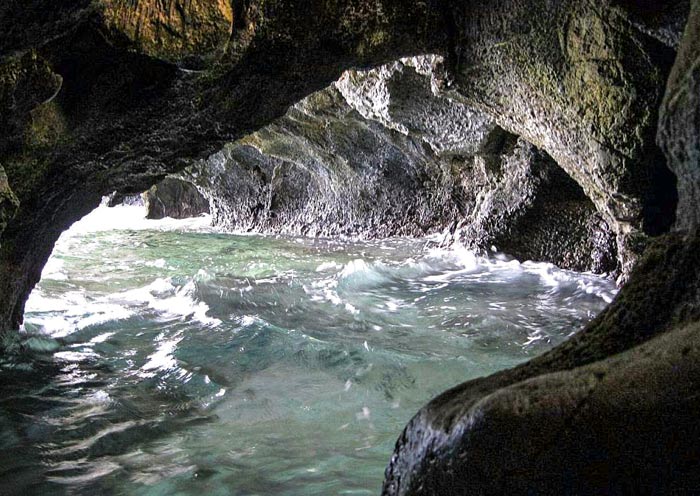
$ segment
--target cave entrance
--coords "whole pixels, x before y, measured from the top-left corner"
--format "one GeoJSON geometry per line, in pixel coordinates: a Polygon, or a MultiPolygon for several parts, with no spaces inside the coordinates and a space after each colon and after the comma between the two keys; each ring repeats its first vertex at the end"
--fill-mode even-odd
{"type": "Polygon", "coordinates": [[[17,478],[18,490],[72,488],[137,492],[147,486],[168,492],[195,493],[203,480],[212,488],[235,488],[253,493],[371,491],[378,489],[397,434],[418,408],[438,393],[461,382],[519,364],[564,341],[607,305],[616,289],[610,279],[564,270],[542,260],[579,270],[614,271],[616,264],[612,235],[583,190],[545,153],[458,101],[436,94],[429,59],[399,61],[376,72],[348,73],[334,85],[296,104],[281,120],[237,142],[149,190],[148,204],[160,211],[150,217],[194,214],[195,191],[203,193],[212,218],[145,220],[143,206],[100,207],[62,235],[28,304],[18,352],[5,363],[24,382],[4,426],[9,433],[36,432],[51,436],[51,447],[44,449],[31,437],[16,436],[0,461],[9,467],[37,466],[35,476],[17,478]],[[368,105],[361,97],[365,90],[389,99],[368,105]],[[31,419],[14,414],[31,410],[31,419]]]}

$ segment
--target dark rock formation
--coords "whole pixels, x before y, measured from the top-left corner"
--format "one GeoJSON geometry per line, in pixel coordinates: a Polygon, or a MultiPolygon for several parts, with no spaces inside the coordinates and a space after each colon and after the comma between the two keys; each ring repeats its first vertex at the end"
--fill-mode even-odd
{"type": "MultiPolygon", "coordinates": [[[[211,53],[221,47],[223,21],[203,36],[196,35],[179,45],[167,29],[153,30],[163,42],[151,44],[140,37],[134,28],[148,11],[166,19],[168,26],[178,29],[165,4],[179,5],[188,25],[223,17],[212,8],[225,2],[134,2],[46,0],[12,1],[0,3],[0,59],[3,68],[28,65],[33,80],[63,78],[59,93],[51,100],[51,91],[40,91],[30,105],[15,105],[2,117],[13,124],[13,132],[0,136],[0,156],[12,189],[21,206],[0,237],[0,329],[16,329],[22,321],[23,306],[62,230],[97,206],[104,195],[114,191],[144,191],[171,172],[181,171],[191,160],[203,158],[284,114],[289,106],[336,80],[345,68],[378,64],[406,55],[442,51],[447,38],[437,0],[409,6],[397,0],[347,2],[268,1],[234,2],[232,33],[222,54],[211,53]],[[212,65],[202,72],[180,70],[177,64],[193,67],[191,62],[212,65]],[[37,63],[23,62],[35,55],[37,63]]],[[[2,96],[21,93],[20,79],[2,77],[2,96]]]]}
{"type": "MultiPolygon", "coordinates": [[[[519,367],[461,385],[443,394],[424,407],[409,424],[399,440],[387,473],[384,494],[480,494],[527,493],[624,494],[644,492],[646,487],[659,489],[655,493],[667,493],[700,467],[697,462],[676,477],[660,470],[660,460],[650,463],[639,458],[646,451],[662,448],[665,457],[683,463],[698,452],[693,437],[670,444],[663,428],[638,432],[634,445],[624,432],[604,437],[582,451],[558,442],[561,437],[587,430],[594,432],[593,423],[603,423],[602,429],[615,418],[609,410],[594,413],[595,422],[578,424],[576,408],[589,407],[584,398],[580,405],[570,404],[563,410],[558,410],[565,402],[579,398],[578,368],[595,363],[600,376],[588,384],[587,394],[593,394],[600,380],[619,366],[620,360],[614,356],[664,333],[683,335],[662,342],[680,346],[685,338],[684,326],[700,321],[700,236],[675,234],[664,237],[652,244],[613,304],[583,330],[561,346],[519,367]],[[471,429],[476,419],[482,424],[491,420],[480,408],[511,386],[518,388],[520,384],[538,384],[532,391],[540,399],[521,398],[518,408],[496,414],[494,420],[507,436],[490,429],[471,429]],[[545,425],[526,425],[528,412],[540,408],[541,394],[549,394],[550,418],[545,425]],[[569,391],[562,383],[550,390],[546,385],[550,374],[572,370],[569,391]],[[494,451],[499,442],[519,429],[531,429],[523,439],[510,438],[515,450],[494,451]],[[548,464],[537,477],[527,467],[538,463],[542,455],[548,464]],[[521,455],[515,447],[529,444],[533,447],[524,451],[519,465],[514,462],[521,455]],[[582,459],[598,447],[598,456],[588,460],[582,459]],[[522,479],[516,475],[520,466],[525,469],[522,479]],[[503,465],[505,455],[512,458],[508,465],[503,465]],[[598,479],[593,469],[605,471],[598,479]],[[631,456],[641,445],[647,448],[631,456]],[[616,477],[615,485],[607,486],[616,477]]],[[[630,411],[624,421],[639,420],[631,429],[639,429],[647,422],[654,423],[659,411],[632,410],[634,405],[626,402],[638,385],[617,381],[617,393],[606,400],[619,411],[630,411]]],[[[697,390],[698,385],[686,377],[673,375],[675,383],[668,385],[681,396],[697,390]]],[[[681,353],[674,361],[658,363],[672,372],[674,367],[687,367],[694,359],[681,353]]],[[[637,349],[621,359],[630,361],[645,354],[637,349]]],[[[644,364],[638,364],[639,376],[644,374],[644,364]]],[[[653,383],[654,371],[645,379],[653,383]]],[[[674,428],[691,428],[679,423],[674,428]]],[[[656,401],[651,395],[644,401],[656,401]]],[[[692,409],[684,412],[692,418],[692,409]]],[[[652,343],[645,350],[658,346],[652,343]]],[[[682,408],[691,408],[691,402],[682,408]]]]}
{"type": "MultiPolygon", "coordinates": [[[[13,130],[0,139],[1,161],[20,206],[0,238],[0,300],[7,303],[0,313],[0,328],[15,328],[21,323],[23,304],[62,230],[96,206],[109,191],[143,191],[159,180],[283,115],[291,104],[331,83],[349,66],[373,66],[410,55],[433,53],[445,56],[445,70],[437,82],[451,91],[452,95],[494,119],[498,125],[546,152],[579,184],[616,235],[619,264],[626,274],[645,239],[642,233],[657,234],[671,225],[674,199],[672,180],[652,140],[664,81],[673,55],[672,43],[660,42],[657,27],[671,33],[673,12],[649,6],[642,11],[620,2],[592,5],[572,0],[554,3],[544,0],[491,0],[477,4],[435,0],[410,4],[399,0],[332,2],[267,1],[233,2],[233,13],[222,2],[86,1],[31,0],[2,2],[0,15],[0,51],[3,68],[19,66],[39,88],[28,104],[10,106],[8,118],[13,130]],[[199,68],[200,72],[184,71],[180,67],[199,68]]],[[[18,78],[3,78],[3,95],[22,93],[18,78]]]]}
{"type": "Polygon", "coordinates": [[[569,269],[611,272],[617,267],[613,233],[581,188],[542,151],[497,127],[490,118],[436,90],[435,83],[442,61],[440,57],[420,57],[397,62],[369,71],[349,71],[334,85],[303,100],[278,121],[232,145],[191,169],[197,183],[212,201],[215,225],[228,229],[327,236],[340,235],[374,237],[397,235],[417,236],[445,232],[444,242],[458,241],[483,252],[494,246],[518,258],[549,261],[569,269]]]}
{"type": "Polygon", "coordinates": [[[13,192],[10,188],[8,182],[5,172],[0,164],[0,233],[4,230],[8,222],[14,215],[18,207],[19,203],[13,192]]]}
{"type": "Polygon", "coordinates": [[[455,233],[486,244],[532,237],[533,243],[509,247],[538,257],[579,259],[597,252],[610,254],[608,236],[591,240],[592,225],[602,219],[614,236],[619,267],[627,275],[650,237],[666,233],[677,219],[678,233],[654,240],[614,304],[571,341],[521,367],[461,385],[432,401],[406,427],[387,471],[385,494],[697,492],[697,344],[700,273],[698,223],[698,0],[693,0],[693,12],[666,95],[658,137],[666,155],[655,144],[660,106],[688,1],[487,0],[481,2],[380,0],[339,2],[287,0],[218,1],[12,0],[0,3],[0,160],[8,181],[0,180],[0,331],[19,327],[24,304],[59,234],[113,191],[140,191],[235,142],[207,163],[222,173],[197,177],[213,196],[237,200],[215,203],[214,215],[229,225],[311,232],[316,224],[333,233],[348,223],[358,232],[389,228],[431,231],[456,215],[455,233]],[[338,79],[346,68],[379,66],[403,57],[433,53],[446,60],[430,84],[456,103],[448,109],[442,100],[394,98],[423,69],[402,71],[399,78],[352,73],[334,88],[310,98],[323,115],[295,106],[282,124],[251,134],[284,115],[289,107],[338,79]],[[556,235],[581,240],[574,248],[550,247],[546,241],[556,235]],[[457,180],[463,173],[482,182],[480,189],[470,189],[457,180]],[[304,150],[324,150],[325,156],[295,155],[299,142],[304,150]],[[459,152],[464,133],[481,135],[459,152]],[[346,196],[335,196],[334,186],[341,185],[346,196]],[[316,215],[337,214],[318,223],[316,215]],[[385,209],[381,217],[369,209],[385,209]]]}
{"type": "Polygon", "coordinates": [[[659,105],[673,52],[667,46],[625,22],[628,13],[606,2],[599,8],[580,2],[550,2],[544,0],[531,2],[497,1],[464,4],[451,10],[460,34],[450,68],[457,91],[475,107],[493,115],[501,127],[522,137],[545,151],[576,180],[616,231],[619,253],[624,270],[628,269],[639,249],[639,231],[655,234],[667,230],[673,217],[674,201],[669,173],[653,142],[659,105]]]}
{"type": "Polygon", "coordinates": [[[497,127],[486,139],[479,152],[460,173],[463,189],[460,193],[459,203],[468,214],[457,225],[455,237],[462,243],[480,250],[493,246],[520,259],[552,262],[561,267],[582,271],[615,272],[617,267],[615,237],[608,225],[582,190],[549,156],[532,145],[497,127]]]}
{"type": "Polygon", "coordinates": [[[143,195],[146,211],[146,219],[161,219],[166,217],[181,219],[195,217],[205,213],[209,213],[209,203],[202,195],[193,184],[176,178],[167,178],[147,190],[143,195]]]}
{"type": "Polygon", "coordinates": [[[134,2],[126,3],[121,0],[102,0],[99,5],[107,29],[115,33],[114,38],[126,46],[153,57],[191,67],[197,67],[217,56],[223,55],[232,34],[233,26],[233,10],[231,2],[226,0],[138,0],[134,2]]]}
{"type": "MultiPolygon", "coordinates": [[[[131,195],[118,192],[113,192],[112,194],[106,197],[106,206],[110,208],[122,205],[135,206],[144,206],[144,201],[142,195],[140,194],[131,195]]],[[[105,199],[103,199],[103,203],[105,203],[105,199]]]]}

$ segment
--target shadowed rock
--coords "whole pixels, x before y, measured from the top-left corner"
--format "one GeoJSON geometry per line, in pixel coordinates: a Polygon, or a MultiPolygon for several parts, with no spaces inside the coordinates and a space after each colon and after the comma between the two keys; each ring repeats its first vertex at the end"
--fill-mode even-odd
{"type": "Polygon", "coordinates": [[[192,168],[195,181],[212,201],[214,224],[227,229],[326,236],[341,235],[369,238],[403,235],[414,236],[443,233],[443,243],[458,241],[484,253],[493,246],[521,259],[547,261],[569,269],[613,272],[617,267],[614,234],[581,189],[545,152],[497,127],[491,118],[440,91],[437,84],[443,59],[433,56],[405,59],[368,71],[348,71],[333,85],[293,106],[283,118],[235,143],[192,168]]]}
{"type": "MultiPolygon", "coordinates": [[[[505,132],[499,146],[452,156],[450,165],[472,163],[495,201],[507,202],[508,185],[523,177],[522,191],[534,193],[519,202],[528,213],[489,217],[480,225],[492,235],[529,236],[546,223],[532,221],[560,210],[579,227],[595,212],[583,201],[570,208],[564,204],[581,192],[557,196],[564,177],[545,164],[547,155],[573,179],[615,235],[617,262],[626,276],[651,236],[668,232],[676,213],[676,183],[665,162],[679,177],[678,228],[691,230],[654,241],[628,283],[610,308],[566,344],[521,367],[459,386],[432,401],[408,424],[387,472],[385,494],[434,494],[538,492],[690,492],[697,487],[696,429],[698,284],[697,187],[697,21],[688,28],[666,100],[660,137],[666,156],[655,145],[659,107],[674,54],[686,2],[505,0],[475,2],[382,0],[337,2],[272,0],[228,3],[198,2],[11,0],[0,4],[0,99],[3,115],[0,149],[8,186],[0,189],[5,198],[0,255],[0,330],[16,329],[22,320],[24,304],[61,232],[98,205],[102,196],[111,191],[139,191],[247,136],[211,159],[218,168],[238,171],[241,215],[232,207],[222,218],[281,227],[271,212],[296,229],[307,225],[336,226],[347,219],[317,220],[335,200],[321,181],[325,161],[339,171],[331,152],[313,164],[292,154],[303,132],[285,137],[284,125],[260,133],[264,140],[251,140],[251,134],[284,115],[293,104],[336,81],[347,68],[379,66],[411,55],[438,54],[446,60],[434,86],[505,132]],[[545,172],[520,177],[522,170],[545,172]]],[[[404,193],[417,191],[419,210],[407,218],[435,229],[461,205],[478,206],[476,212],[492,212],[488,203],[459,194],[455,203],[443,202],[445,187],[456,173],[442,170],[443,162],[420,162],[428,153],[440,155],[461,139],[458,131],[435,120],[432,100],[416,99],[416,109],[382,98],[391,81],[379,77],[364,86],[378,95],[337,89],[324,122],[345,131],[331,138],[314,129],[315,150],[343,141],[358,144],[356,162],[347,167],[349,179],[361,177],[360,188],[345,191],[374,194],[371,202],[353,194],[351,213],[366,211],[368,205],[386,206],[395,220],[391,227],[416,229],[397,215],[407,206],[404,193]],[[366,119],[338,119],[336,100],[366,119]],[[397,151],[373,170],[376,150],[397,151]],[[368,180],[391,170],[391,182],[368,180]],[[388,128],[401,135],[380,143],[388,128]]],[[[320,121],[301,107],[290,110],[298,130],[320,121]]],[[[384,225],[385,218],[361,214],[358,228],[384,225]]],[[[217,178],[210,190],[218,192],[235,186],[217,178]]]]}
{"type": "MultiPolygon", "coordinates": [[[[121,2],[115,1],[78,2],[35,0],[4,2],[0,9],[0,46],[3,63],[11,63],[33,49],[63,81],[57,97],[36,107],[31,122],[18,113],[9,119],[22,124],[16,139],[2,138],[3,166],[21,206],[2,234],[0,253],[0,299],[8,304],[0,312],[0,328],[16,328],[22,320],[23,305],[61,231],[97,205],[108,192],[145,190],[166,175],[180,170],[282,116],[289,106],[338,79],[344,69],[379,65],[405,56],[432,53],[445,57],[444,71],[435,83],[449,90],[451,95],[551,156],[582,188],[616,236],[618,264],[626,275],[644,241],[644,233],[663,233],[672,219],[674,188],[652,140],[663,85],[673,53],[673,46],[658,40],[652,25],[674,26],[631,11],[629,6],[605,2],[596,8],[570,0],[553,4],[544,0],[494,0],[463,3],[444,0],[410,3],[396,0],[333,2],[264,1],[234,2],[231,14],[221,2],[121,2]],[[191,63],[204,71],[195,73],[177,68],[191,63]]],[[[409,120],[415,133],[435,132],[429,121],[409,120]]],[[[388,110],[399,116],[405,109],[395,107],[388,110]]]]}
{"type": "Polygon", "coordinates": [[[689,229],[700,224],[700,143],[700,3],[694,2],[687,26],[684,43],[681,48],[667,87],[661,113],[658,136],[658,140],[669,159],[669,165],[678,178],[679,207],[675,227],[679,229],[689,229]]]}
{"type": "Polygon", "coordinates": [[[100,0],[99,4],[102,9],[105,25],[120,42],[123,36],[126,45],[148,55],[168,61],[192,67],[197,67],[217,55],[222,56],[232,33],[233,19],[234,15],[231,2],[227,0],[138,0],[131,2],[120,0],[100,0]]]}
{"type": "Polygon", "coordinates": [[[161,219],[166,217],[181,219],[195,217],[205,213],[209,213],[209,203],[202,195],[193,184],[176,178],[167,178],[147,190],[143,195],[146,211],[146,219],[161,219]]]}

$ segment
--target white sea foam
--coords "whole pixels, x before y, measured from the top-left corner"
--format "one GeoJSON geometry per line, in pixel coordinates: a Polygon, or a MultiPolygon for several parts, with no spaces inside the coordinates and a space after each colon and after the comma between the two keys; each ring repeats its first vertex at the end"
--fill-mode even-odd
{"type": "Polygon", "coordinates": [[[101,206],[72,225],[70,229],[64,236],[73,237],[95,232],[118,230],[159,230],[164,231],[177,230],[196,231],[209,229],[211,225],[211,215],[205,215],[188,219],[178,219],[166,218],[158,220],[145,219],[145,207],[121,205],[116,207],[109,208],[105,206],[101,206]]]}
{"type": "Polygon", "coordinates": [[[81,292],[67,292],[61,297],[50,297],[40,290],[36,290],[31,294],[27,303],[26,310],[35,314],[32,318],[32,324],[40,327],[42,332],[56,338],[64,337],[88,327],[114,321],[126,319],[134,315],[133,311],[121,305],[109,302],[107,298],[100,298],[93,300],[88,300],[81,292]]]}
{"type": "Polygon", "coordinates": [[[196,284],[194,280],[190,280],[187,284],[179,288],[175,286],[170,278],[158,278],[147,286],[107,296],[112,300],[127,304],[139,303],[144,304],[157,311],[170,316],[190,317],[206,325],[216,326],[220,324],[221,320],[207,316],[209,305],[196,299],[196,284]]]}

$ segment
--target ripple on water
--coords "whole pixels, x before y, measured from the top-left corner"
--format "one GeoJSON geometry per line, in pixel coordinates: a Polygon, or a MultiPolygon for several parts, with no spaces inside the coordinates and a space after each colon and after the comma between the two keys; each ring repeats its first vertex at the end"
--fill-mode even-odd
{"type": "Polygon", "coordinates": [[[367,242],[230,235],[210,232],[201,219],[188,222],[134,220],[134,209],[98,210],[62,237],[27,305],[27,323],[21,336],[6,337],[0,363],[0,480],[5,494],[90,494],[376,494],[397,435],[415,411],[431,397],[465,380],[513,366],[560,343],[593,317],[616,294],[612,282],[591,275],[566,272],[547,264],[519,262],[501,255],[483,259],[464,249],[430,249],[425,240],[395,239],[367,242]]]}

